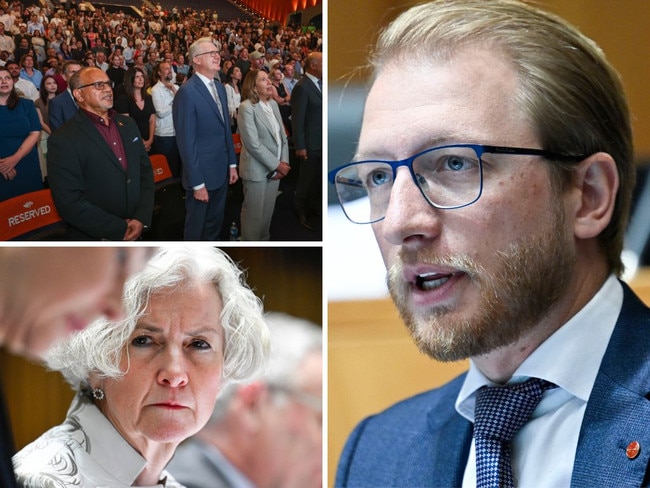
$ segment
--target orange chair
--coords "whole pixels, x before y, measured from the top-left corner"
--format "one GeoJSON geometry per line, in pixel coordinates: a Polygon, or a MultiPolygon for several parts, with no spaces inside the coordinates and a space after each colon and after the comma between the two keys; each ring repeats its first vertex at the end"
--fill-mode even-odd
{"type": "Polygon", "coordinates": [[[152,217],[151,228],[141,237],[146,240],[165,241],[182,240],[185,214],[184,192],[178,179],[173,178],[166,156],[162,154],[148,155],[151,162],[155,184],[154,203],[154,209],[152,217]]]}
{"type": "Polygon", "coordinates": [[[233,141],[235,153],[237,155],[241,153],[242,147],[241,138],[239,133],[235,133],[234,135],[233,133],[233,141]]]}
{"type": "Polygon", "coordinates": [[[46,189],[29,193],[0,202],[0,240],[5,241],[17,239],[22,240],[41,240],[50,239],[55,236],[64,234],[65,228],[63,221],[55,208],[50,190],[46,189]]]}
{"type": "Polygon", "coordinates": [[[149,156],[153,170],[154,182],[158,183],[172,177],[172,174],[165,155],[161,154],[155,154],[149,156]]]}

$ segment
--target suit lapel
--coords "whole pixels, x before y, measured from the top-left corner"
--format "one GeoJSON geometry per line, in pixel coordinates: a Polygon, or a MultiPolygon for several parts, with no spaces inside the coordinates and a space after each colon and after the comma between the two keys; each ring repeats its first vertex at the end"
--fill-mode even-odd
{"type": "Polygon", "coordinates": [[[304,81],[306,85],[317,97],[322,99],[322,94],[321,90],[319,90],[315,83],[306,75],[304,75],[304,81]]]}
{"type": "Polygon", "coordinates": [[[261,101],[253,106],[256,113],[258,117],[273,139],[275,141],[275,137],[273,133],[273,129],[267,115],[265,114],[264,110],[261,105],[261,101]]]}
{"type": "Polygon", "coordinates": [[[440,409],[430,411],[428,418],[432,431],[437,433],[435,443],[432,461],[434,477],[433,481],[436,486],[461,486],[472,440],[472,425],[464,418],[457,414],[453,406],[448,415],[441,415],[440,409]]]}
{"type": "MultiPolygon", "coordinates": [[[[209,90],[203,82],[198,76],[194,76],[189,79],[195,78],[194,84],[196,89],[205,102],[213,111],[222,125],[224,125],[224,120],[225,114],[219,114],[218,106],[212,95],[209,90]]],[[[220,82],[214,81],[217,94],[220,98],[220,93],[216,83],[220,82]]],[[[222,104],[223,106],[223,100],[221,100],[222,104]]],[[[227,102],[225,106],[227,108],[227,102]]]]}
{"type": "Polygon", "coordinates": [[[571,484],[574,487],[601,486],[641,486],[649,480],[644,480],[650,459],[650,370],[650,312],[625,284],[622,310],[604,357],[587,405],[579,437],[571,484]],[[626,454],[627,447],[633,442],[637,442],[642,448],[636,457],[626,454]]]}

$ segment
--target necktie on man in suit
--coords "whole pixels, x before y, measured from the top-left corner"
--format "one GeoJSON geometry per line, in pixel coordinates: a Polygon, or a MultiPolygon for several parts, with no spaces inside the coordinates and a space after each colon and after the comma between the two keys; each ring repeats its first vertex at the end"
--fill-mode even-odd
{"type": "Polygon", "coordinates": [[[515,487],[511,464],[511,449],[510,444],[515,435],[528,420],[540,401],[545,390],[556,387],[553,383],[537,378],[532,378],[522,383],[500,387],[491,387],[485,386],[478,390],[476,399],[474,429],[474,436],[476,455],[476,488],[515,487]]]}
{"type": "Polygon", "coordinates": [[[222,104],[218,95],[215,84],[213,80],[210,80],[209,85],[210,85],[211,93],[218,107],[218,111],[222,121],[224,121],[224,118],[222,104]]]}

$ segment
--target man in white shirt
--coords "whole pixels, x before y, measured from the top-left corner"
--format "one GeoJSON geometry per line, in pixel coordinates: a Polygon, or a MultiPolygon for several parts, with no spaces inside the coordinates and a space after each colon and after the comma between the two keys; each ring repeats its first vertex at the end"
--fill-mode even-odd
{"type": "Polygon", "coordinates": [[[154,77],[157,81],[151,89],[151,94],[156,113],[156,120],[154,138],[150,154],[165,154],[172,174],[175,178],[180,178],[181,172],[181,160],[176,140],[176,135],[172,113],[172,106],[178,87],[171,82],[172,78],[172,71],[171,64],[167,62],[160,62],[154,68],[154,77]]]}
{"type": "Polygon", "coordinates": [[[35,102],[39,97],[39,93],[33,83],[20,77],[20,66],[15,62],[10,62],[6,64],[6,66],[10,73],[14,82],[14,85],[17,91],[25,97],[35,102]]]}
{"type": "Polygon", "coordinates": [[[13,55],[15,48],[15,44],[13,38],[5,33],[5,27],[4,23],[0,22],[0,51],[6,51],[13,55]]]}
{"type": "Polygon", "coordinates": [[[367,98],[355,161],[330,172],[347,217],[358,223],[371,223],[387,270],[389,292],[420,351],[443,362],[470,358],[470,371],[438,389],[417,395],[361,422],[350,437],[340,461],[336,486],[644,486],[648,481],[650,430],[650,311],[619,278],[623,270],[621,255],[635,177],[630,116],[620,78],[597,45],[562,19],[524,3],[508,0],[456,0],[421,4],[400,15],[381,35],[373,52],[374,81],[367,98]],[[413,67],[404,79],[405,60],[413,67]]]}
{"type": "Polygon", "coordinates": [[[283,72],[284,76],[283,81],[282,81],[285,87],[286,92],[291,95],[293,88],[298,81],[294,77],[294,67],[291,62],[287,62],[284,66],[283,72]]]}

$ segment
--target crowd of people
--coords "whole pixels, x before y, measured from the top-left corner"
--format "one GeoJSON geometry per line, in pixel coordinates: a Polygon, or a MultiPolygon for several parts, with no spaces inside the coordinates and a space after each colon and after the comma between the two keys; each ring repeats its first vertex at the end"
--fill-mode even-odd
{"type": "MultiPolygon", "coordinates": [[[[262,187],[276,188],[267,195],[254,195],[244,178],[245,201],[241,216],[241,228],[263,230],[242,233],[242,239],[267,240],[277,187],[266,182],[277,182],[292,169],[297,170],[296,218],[303,227],[313,230],[321,211],[320,184],[323,165],[320,158],[322,131],[321,82],[322,76],[322,34],[312,27],[286,26],[261,20],[221,20],[213,10],[197,11],[188,7],[171,9],[141,7],[142,16],[106,12],[103,8],[90,12],[80,8],[54,8],[1,1],[0,6],[0,66],[8,69],[0,88],[0,124],[12,125],[12,131],[2,131],[0,143],[10,136],[12,144],[2,144],[0,171],[3,177],[0,201],[38,189],[51,187],[55,203],[73,198],[51,184],[48,168],[62,165],[50,147],[58,128],[81,112],[95,114],[98,131],[110,131],[115,112],[136,120],[139,141],[148,155],[164,154],[173,177],[183,183],[184,197],[177,203],[186,209],[185,240],[218,240],[224,218],[223,196],[238,179],[238,162],[232,158],[234,147],[231,135],[240,131],[239,105],[246,100],[241,91],[248,74],[252,73],[253,104],[266,108],[264,123],[270,130],[272,160],[259,157],[260,141],[268,136],[256,130],[241,133],[242,157],[265,167],[262,187]],[[184,134],[172,112],[182,113],[177,101],[182,99],[212,106],[228,137],[215,137],[223,147],[224,162],[213,151],[203,162],[219,175],[208,185],[192,171],[204,155],[196,154],[197,131],[184,134]],[[185,85],[195,73],[215,79],[214,93],[207,83],[195,93],[185,85]],[[73,75],[85,67],[98,68],[94,75],[81,76],[91,84],[70,84],[73,75]],[[259,96],[255,81],[261,71],[267,75],[269,87],[259,96]],[[32,100],[35,105],[21,102],[19,111],[5,100],[16,98],[32,100]],[[299,98],[291,92],[302,83],[310,85],[299,98]],[[219,189],[218,204],[214,209],[208,193],[219,189]],[[202,214],[220,214],[205,223],[202,214]],[[31,178],[28,185],[22,185],[23,173],[31,178]],[[250,210],[262,201],[267,208],[250,210]],[[34,161],[39,162],[40,171],[33,172],[34,161]]],[[[117,237],[79,227],[56,205],[65,222],[73,228],[73,239],[113,239],[117,237]]],[[[74,191],[87,194],[87,183],[77,173],[74,191]]],[[[99,207],[100,212],[113,212],[90,195],[83,204],[99,207]]],[[[123,167],[125,185],[129,160],[116,150],[112,151],[123,167]]],[[[125,136],[116,132],[105,141],[119,145],[125,136]]],[[[128,223],[134,215],[112,214],[128,223]]],[[[123,238],[141,238],[141,233],[126,233],[123,238]]],[[[93,151],[111,153],[99,144],[93,151]]],[[[206,121],[200,117],[195,123],[198,128],[206,121]]],[[[85,212],[79,207],[73,213],[85,212]]]]}

